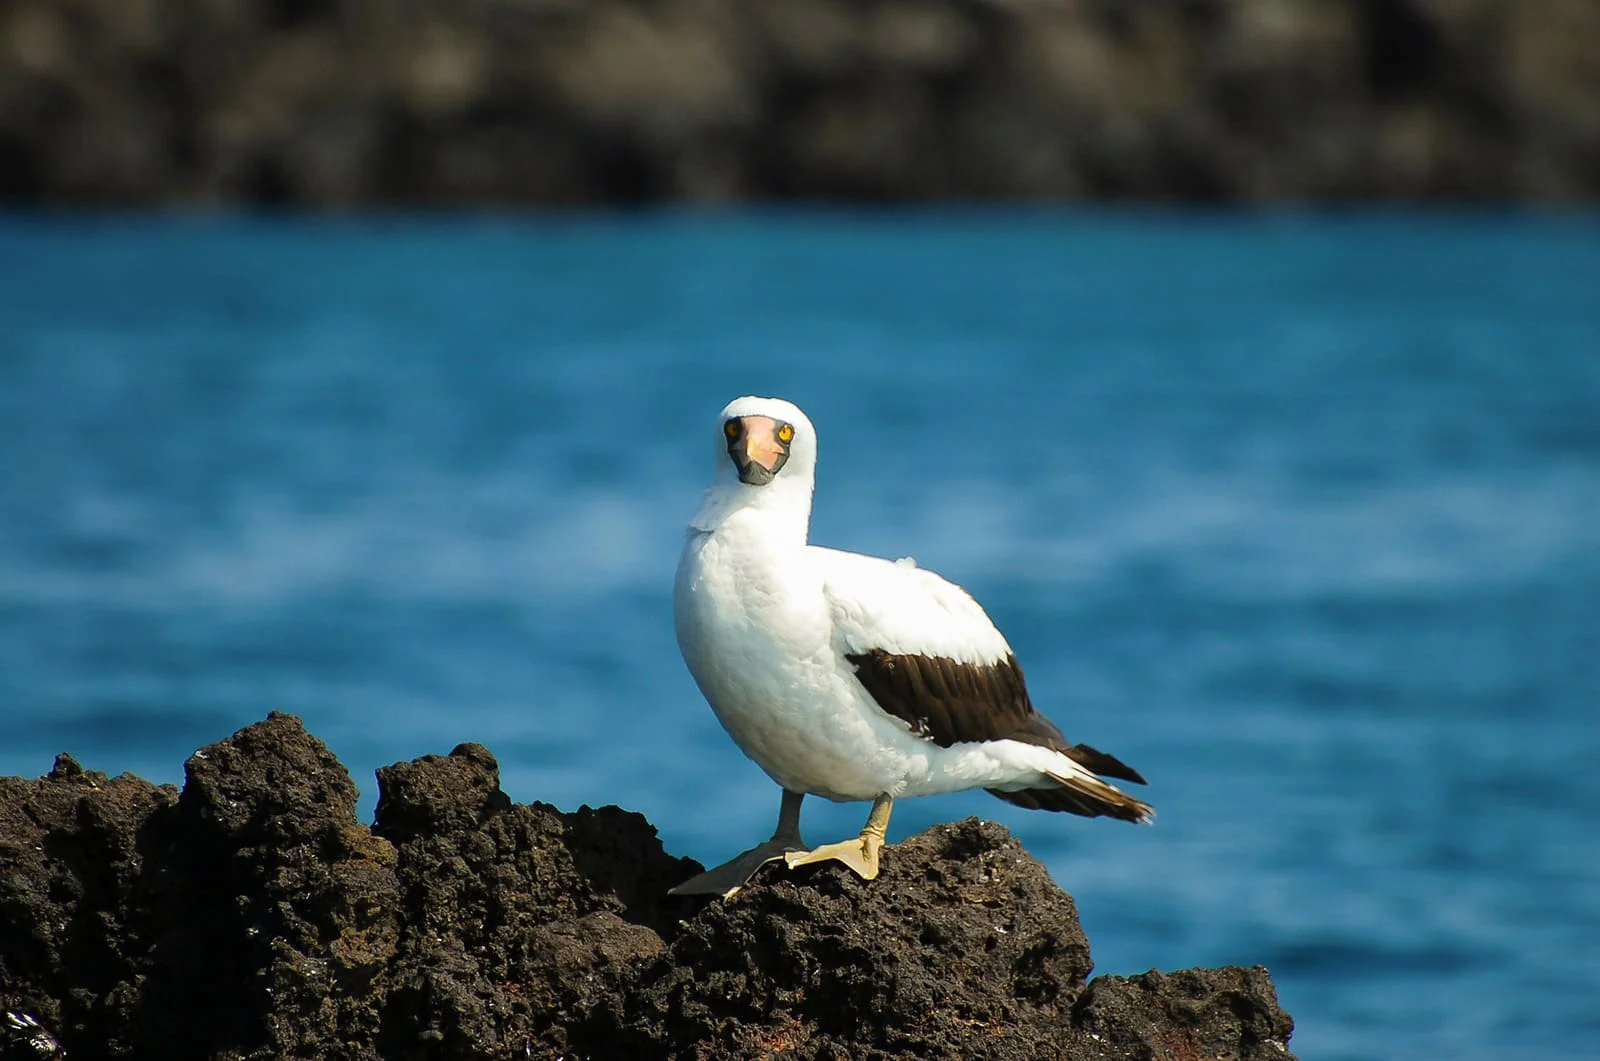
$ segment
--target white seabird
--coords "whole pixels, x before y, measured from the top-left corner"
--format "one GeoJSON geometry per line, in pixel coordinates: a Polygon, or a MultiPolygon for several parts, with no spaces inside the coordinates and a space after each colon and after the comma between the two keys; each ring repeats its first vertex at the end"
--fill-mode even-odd
{"type": "Polygon", "coordinates": [[[734,894],[762,864],[782,858],[789,867],[826,860],[842,861],[865,879],[874,879],[894,799],[979,788],[1024,807],[1148,822],[1154,811],[1096,775],[1143,783],[1141,775],[1112,756],[1068,741],[1031,703],[1017,659],[982,607],[960,587],[906,560],[894,561],[807,544],[817,452],[816,430],[800,408],[783,399],[746,396],[729,403],[718,416],[715,480],[690,523],[675,582],[675,625],[684,660],[717,717],[737,745],[784,789],[778,825],[771,839],[671,890],[678,894],[734,894]],[[873,808],[859,837],[809,850],[799,835],[799,807],[807,792],[837,801],[872,800],[873,808]]]}

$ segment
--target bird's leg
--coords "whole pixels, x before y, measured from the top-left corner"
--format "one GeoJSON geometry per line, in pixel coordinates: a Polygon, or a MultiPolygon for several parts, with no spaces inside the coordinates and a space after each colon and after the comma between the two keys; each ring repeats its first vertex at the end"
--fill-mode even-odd
{"type": "Polygon", "coordinates": [[[681,895],[717,894],[730,899],[766,863],[782,859],[790,852],[804,852],[805,846],[799,830],[800,807],[805,794],[784,789],[777,828],[769,840],[712,869],[706,871],[670,889],[668,894],[681,895]]]}
{"type": "Polygon", "coordinates": [[[873,880],[879,873],[878,855],[884,841],[893,803],[892,796],[882,795],[876,799],[859,838],[822,846],[810,851],[797,851],[785,855],[786,864],[791,869],[800,865],[830,860],[837,860],[847,865],[865,880],[873,880]]]}

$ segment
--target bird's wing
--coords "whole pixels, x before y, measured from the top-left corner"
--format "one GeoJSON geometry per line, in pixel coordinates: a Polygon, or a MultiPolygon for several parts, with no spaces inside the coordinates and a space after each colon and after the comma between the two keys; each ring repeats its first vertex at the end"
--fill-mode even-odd
{"type": "Polygon", "coordinates": [[[939,745],[1010,738],[1039,743],[1064,742],[1056,728],[1032,707],[1016,657],[983,608],[962,588],[906,560],[894,561],[834,550],[815,549],[823,569],[823,583],[833,623],[835,649],[851,664],[859,681],[883,710],[939,745]]]}
{"type": "Polygon", "coordinates": [[[1020,666],[1008,643],[978,602],[962,588],[908,560],[895,561],[812,546],[812,554],[822,570],[824,591],[832,618],[834,647],[853,668],[858,680],[881,709],[939,746],[1008,738],[1057,750],[1092,772],[1143,784],[1142,776],[1115,758],[1086,745],[1071,745],[1055,725],[1032,706],[1020,666]]]}

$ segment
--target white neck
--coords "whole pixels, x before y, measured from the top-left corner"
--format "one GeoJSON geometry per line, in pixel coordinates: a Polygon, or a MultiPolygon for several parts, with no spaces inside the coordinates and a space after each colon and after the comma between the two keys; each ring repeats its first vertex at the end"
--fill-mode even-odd
{"type": "Polygon", "coordinates": [[[730,525],[757,528],[770,543],[803,546],[807,539],[812,499],[812,480],[808,477],[780,478],[764,486],[750,486],[736,480],[718,482],[707,490],[700,506],[689,524],[689,532],[714,533],[730,525]]]}

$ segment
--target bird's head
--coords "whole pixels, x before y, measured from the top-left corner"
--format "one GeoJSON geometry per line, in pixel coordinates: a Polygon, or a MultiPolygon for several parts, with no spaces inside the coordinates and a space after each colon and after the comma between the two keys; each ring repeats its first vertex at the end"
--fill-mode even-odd
{"type": "Polygon", "coordinates": [[[783,477],[787,480],[804,480],[808,490],[816,459],[816,436],[811,422],[797,406],[785,399],[748,396],[729,402],[720,415],[719,461],[725,459],[739,481],[747,487],[765,487],[783,477]]]}
{"type": "Polygon", "coordinates": [[[757,519],[765,527],[764,534],[794,533],[803,544],[808,526],[817,452],[816,430],[803,412],[793,403],[779,398],[744,396],[729,403],[718,416],[715,438],[717,470],[715,481],[689,525],[696,532],[712,532],[739,513],[757,519]]]}

